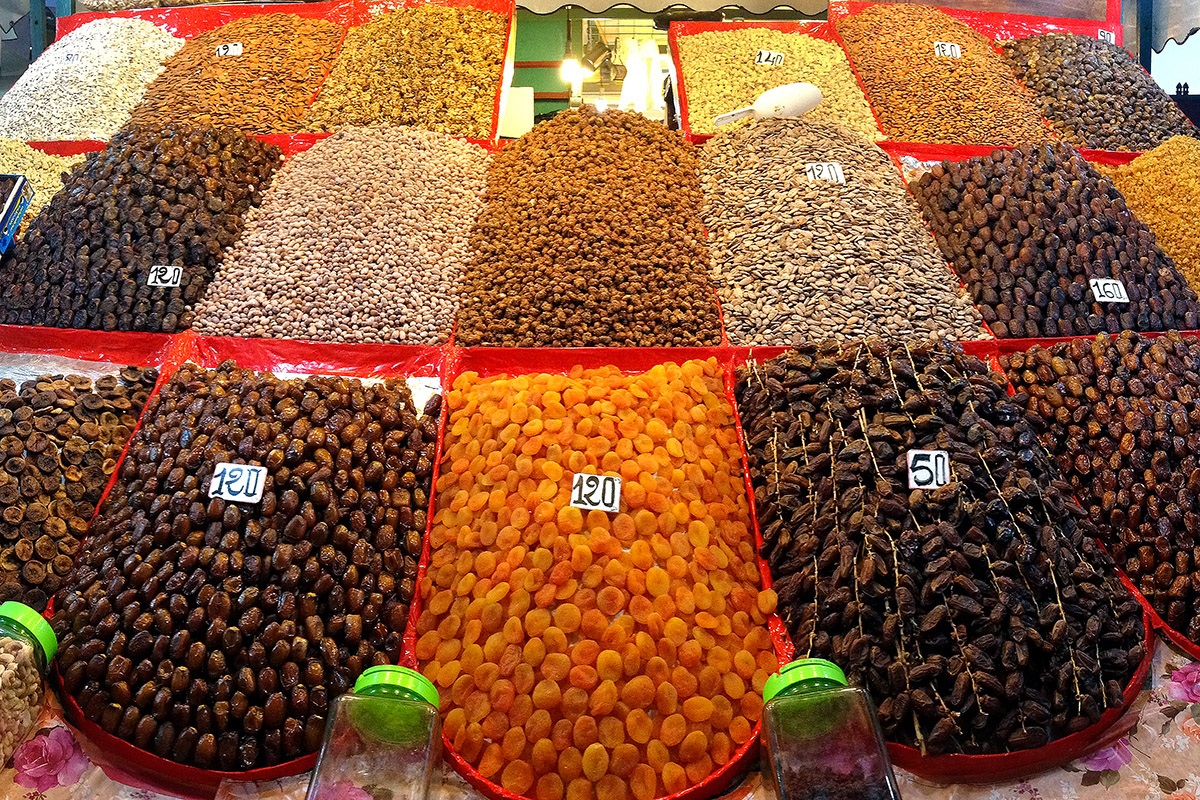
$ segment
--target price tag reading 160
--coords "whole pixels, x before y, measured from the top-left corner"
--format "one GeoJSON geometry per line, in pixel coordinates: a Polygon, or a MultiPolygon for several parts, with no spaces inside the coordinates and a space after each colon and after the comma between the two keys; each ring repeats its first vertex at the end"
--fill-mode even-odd
{"type": "Polygon", "coordinates": [[[909,481],[909,489],[933,489],[946,485],[950,480],[950,464],[948,454],[945,450],[909,450],[907,454],[909,481]]]}
{"type": "Polygon", "coordinates": [[[217,464],[214,470],[208,496],[222,498],[230,501],[252,503],[260,501],[263,493],[267,471],[264,466],[246,465],[223,462],[217,464]]]}
{"type": "Polygon", "coordinates": [[[1126,289],[1121,281],[1113,278],[1091,278],[1089,283],[1096,301],[1107,303],[1129,303],[1130,299],[1126,289]]]}
{"type": "Polygon", "coordinates": [[[621,478],[616,476],[602,476],[580,473],[576,473],[573,479],[570,505],[585,510],[598,510],[618,514],[621,490],[621,478]]]}

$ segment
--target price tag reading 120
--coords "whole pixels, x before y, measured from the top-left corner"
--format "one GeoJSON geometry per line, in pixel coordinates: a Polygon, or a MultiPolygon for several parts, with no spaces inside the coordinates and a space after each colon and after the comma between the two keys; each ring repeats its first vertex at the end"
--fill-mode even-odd
{"type": "Polygon", "coordinates": [[[598,510],[618,514],[621,491],[621,478],[616,476],[602,476],[580,473],[576,473],[573,479],[570,505],[585,510],[598,510]]]}
{"type": "Polygon", "coordinates": [[[238,41],[233,43],[226,43],[216,46],[216,56],[241,56],[243,53],[243,45],[238,41]]]}
{"type": "Polygon", "coordinates": [[[1091,278],[1089,283],[1096,301],[1110,303],[1129,303],[1130,299],[1122,282],[1116,279],[1108,278],[1091,278]]]}
{"type": "Polygon", "coordinates": [[[183,270],[182,266],[172,265],[153,265],[150,269],[147,279],[147,285],[152,287],[165,288],[171,288],[180,286],[182,278],[183,270]]]}
{"type": "Polygon", "coordinates": [[[267,471],[264,466],[246,465],[223,462],[217,464],[213,474],[208,496],[222,498],[230,501],[252,503],[260,501],[263,493],[267,471]]]}
{"type": "Polygon", "coordinates": [[[950,482],[949,454],[943,450],[909,450],[907,454],[909,481],[909,489],[934,489],[945,485],[950,482]]]}
{"type": "Polygon", "coordinates": [[[805,172],[809,182],[822,181],[834,183],[845,184],[846,180],[842,167],[839,162],[818,162],[806,164],[805,172]]]}
{"type": "Polygon", "coordinates": [[[934,43],[934,52],[936,56],[955,58],[961,58],[961,47],[956,43],[942,42],[938,41],[934,43]]]}

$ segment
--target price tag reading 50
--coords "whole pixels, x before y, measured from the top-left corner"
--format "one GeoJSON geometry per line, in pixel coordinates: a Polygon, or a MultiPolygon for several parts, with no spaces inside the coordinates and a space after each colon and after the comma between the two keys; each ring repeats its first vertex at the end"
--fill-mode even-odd
{"type": "Polygon", "coordinates": [[[246,465],[223,462],[217,464],[213,474],[208,496],[222,498],[230,501],[252,503],[260,501],[263,493],[267,471],[264,466],[246,465]]]}
{"type": "Polygon", "coordinates": [[[604,476],[576,473],[573,479],[570,505],[585,510],[598,510],[618,514],[621,491],[621,478],[616,476],[604,476]]]}
{"type": "Polygon", "coordinates": [[[909,450],[907,454],[909,481],[909,489],[933,489],[946,485],[950,480],[950,465],[948,453],[942,450],[909,450]]]}

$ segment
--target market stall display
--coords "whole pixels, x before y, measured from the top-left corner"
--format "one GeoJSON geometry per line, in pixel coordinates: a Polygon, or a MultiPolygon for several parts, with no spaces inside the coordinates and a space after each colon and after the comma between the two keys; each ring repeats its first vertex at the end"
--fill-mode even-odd
{"type": "Polygon", "coordinates": [[[34,193],[21,224],[22,232],[57,192],[63,189],[63,177],[84,161],[83,155],[66,157],[51,155],[29,146],[23,142],[14,139],[0,138],[0,174],[15,174],[25,176],[32,187],[34,193]]]}
{"type": "Polygon", "coordinates": [[[887,739],[933,755],[944,753],[999,753],[1035,748],[1098,723],[1105,709],[1123,706],[1125,688],[1146,653],[1141,607],[1117,579],[1112,560],[1095,542],[1096,529],[1057,475],[1018,399],[1009,400],[1005,378],[956,346],[873,340],[851,343],[800,346],[764,364],[749,364],[738,371],[736,388],[764,547],[778,593],[780,612],[800,655],[830,659],[874,697],[887,739]]]}
{"type": "Polygon", "coordinates": [[[878,126],[850,65],[827,24],[778,22],[770,23],[677,23],[672,26],[672,39],[681,74],[680,81],[685,92],[684,129],[695,134],[714,134],[714,117],[751,104],[763,91],[788,83],[801,81],[814,84],[822,91],[821,105],[807,116],[812,119],[841,125],[873,141],[880,137],[878,126]]]}
{"type": "Polygon", "coordinates": [[[1113,183],[1123,196],[1130,211],[1146,224],[1155,235],[1155,241],[1173,261],[1191,286],[1200,286],[1200,233],[1197,229],[1196,214],[1200,204],[1200,138],[1176,136],[1125,165],[1095,164],[1101,173],[1113,183]]]}
{"type": "Polygon", "coordinates": [[[0,136],[25,141],[92,140],[108,141],[128,120],[130,113],[142,97],[148,84],[162,71],[164,62],[183,46],[183,40],[148,22],[136,19],[96,19],[73,31],[47,49],[0,99],[0,136]]]}
{"type": "Polygon", "coordinates": [[[457,377],[447,397],[449,414],[415,646],[421,671],[440,687],[446,742],[482,778],[514,794],[538,799],[587,797],[650,799],[683,791],[717,773],[751,745],[763,706],[761,688],[778,663],[764,622],[774,610],[774,591],[763,590],[740,463],[741,452],[720,365],[713,360],[660,364],[647,372],[628,376],[613,368],[486,378],[470,371],[457,377]],[[581,509],[572,483],[578,474],[620,476],[619,494],[603,501],[618,510],[581,509]]]}
{"type": "Polygon", "coordinates": [[[257,203],[282,159],[280,149],[226,128],[173,124],[161,128],[134,126],[117,134],[103,152],[92,156],[68,178],[64,190],[55,196],[0,262],[5,288],[0,298],[0,323],[75,328],[172,332],[190,327],[194,306],[221,262],[223,250],[233,243],[242,229],[245,213],[257,203]]]}
{"type": "Polygon", "coordinates": [[[836,21],[836,29],[863,84],[886,137],[897,141],[990,145],[1014,145],[1051,139],[1030,91],[1019,85],[989,39],[939,9],[916,5],[874,5],[836,21]]]}
{"type": "Polygon", "coordinates": [[[1196,497],[1200,487],[1200,434],[1193,429],[1198,400],[1196,375],[1200,372],[1200,340],[1172,333],[1153,339],[1125,331],[1119,337],[1099,336],[1003,356],[1001,362],[1014,386],[1021,392],[1034,419],[1041,421],[1041,441],[1056,459],[1059,470],[1100,530],[1101,537],[1120,567],[1165,622],[1194,643],[1200,644],[1200,592],[1196,589],[1200,568],[1195,542],[1200,523],[1196,497]]]}
{"type": "Polygon", "coordinates": [[[937,335],[961,341],[986,337],[979,315],[929,235],[889,156],[869,141],[836,124],[805,119],[762,120],[740,129],[720,132],[701,148],[701,181],[706,200],[701,215],[707,228],[727,334],[733,345],[789,345],[796,339],[853,339],[871,335],[904,337],[937,335]]]}
{"type": "Polygon", "coordinates": [[[329,702],[349,689],[364,668],[397,660],[422,543],[440,405],[437,395],[420,415],[404,382],[396,378],[368,384],[338,376],[283,379],[225,364],[211,371],[185,363],[155,397],[119,471],[119,479],[92,526],[68,585],[56,596],[55,629],[61,641],[60,668],[63,688],[88,721],[162,759],[222,771],[247,770],[293,760],[320,747],[329,702]]]}
{"type": "Polygon", "coordinates": [[[43,679],[57,651],[57,640],[50,625],[37,610],[18,602],[8,601],[0,605],[0,757],[6,761],[11,758],[16,747],[29,733],[37,718],[43,693],[43,679]]]}
{"type": "Polygon", "coordinates": [[[1196,128],[1182,111],[1124,49],[1089,36],[1060,33],[1050,33],[1002,43],[1004,58],[1020,81],[1034,91],[1042,113],[1061,140],[1076,147],[1125,151],[1151,150],[1174,135],[1200,136],[1196,128]]]}
{"type": "Polygon", "coordinates": [[[503,148],[491,161],[483,208],[470,238],[474,253],[465,278],[456,339],[465,346],[671,346],[720,344],[721,334],[717,300],[709,279],[710,257],[698,211],[702,200],[693,147],[678,133],[635,113],[618,111],[598,112],[591,106],[563,112],[503,148]]]}
{"type": "Polygon", "coordinates": [[[341,126],[385,123],[416,126],[457,136],[488,140],[494,136],[496,110],[508,39],[509,19],[491,10],[422,4],[385,14],[349,31],[331,71],[314,104],[308,130],[335,130],[341,126]]]}
{"type": "Polygon", "coordinates": [[[41,612],[69,573],[90,520],[157,379],[157,370],[128,367],[113,374],[92,377],[76,374],[45,374],[18,384],[10,378],[0,378],[0,452],[5,460],[0,477],[0,537],[0,600],[18,600],[41,612]]]}
{"type": "Polygon", "coordinates": [[[909,185],[941,248],[970,291],[984,318],[998,338],[1057,336],[1128,330],[1151,331],[1200,328],[1200,305],[1196,293],[1157,244],[1150,229],[1127,209],[1124,198],[1072,147],[1058,143],[1038,146],[1027,145],[958,162],[942,161],[909,185]]]}
{"type": "Polygon", "coordinates": [[[201,333],[331,341],[368,341],[434,345],[446,341],[453,323],[462,273],[469,256],[468,237],[481,203],[489,154],[476,145],[413,128],[347,128],[288,160],[265,193],[262,206],[249,214],[245,232],[233,247],[197,312],[196,330],[201,333]]]}
{"type": "Polygon", "coordinates": [[[343,36],[344,28],[333,22],[282,13],[256,15],[239,19],[193,37],[167,63],[132,112],[132,123],[157,126],[182,122],[228,126],[248,134],[294,133],[305,130],[312,97],[324,79],[343,36]]]}

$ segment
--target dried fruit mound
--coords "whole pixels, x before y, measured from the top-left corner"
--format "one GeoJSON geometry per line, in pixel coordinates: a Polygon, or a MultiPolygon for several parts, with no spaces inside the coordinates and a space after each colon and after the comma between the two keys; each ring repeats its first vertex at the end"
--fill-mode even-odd
{"type": "Polygon", "coordinates": [[[1047,337],[1092,334],[1125,330],[1156,331],[1200,328],[1200,300],[1174,264],[1156,243],[1153,232],[1129,210],[1121,193],[1072,147],[1058,143],[1038,146],[1026,145],[959,162],[941,161],[909,184],[943,251],[979,306],[982,316],[998,338],[1047,337]],[[1094,279],[1117,279],[1125,289],[1129,303],[1101,302],[1090,282],[1094,279]]]}
{"type": "Polygon", "coordinates": [[[171,333],[190,327],[195,306],[222,260],[224,251],[241,234],[245,213],[257,203],[283,157],[280,149],[226,128],[174,124],[161,127],[132,126],[117,134],[103,152],[93,154],[65,180],[63,190],[55,195],[0,261],[0,322],[7,324],[171,333]],[[179,286],[152,285],[155,265],[181,266],[179,286]]]}
{"type": "Polygon", "coordinates": [[[1181,337],[1176,331],[1152,340],[1127,331],[1114,339],[1105,335],[1007,356],[1000,361],[1027,403],[1032,418],[1043,423],[1041,439],[1100,532],[1114,559],[1168,624],[1200,645],[1200,510],[1197,499],[1200,488],[1200,340],[1181,337]]]}
{"type": "Polygon", "coordinates": [[[956,346],[867,343],[799,347],[769,362],[739,369],[736,391],[745,428],[765,555],[779,591],[780,612],[801,655],[830,658],[872,694],[888,740],[941,753],[997,753],[1036,747],[1095,723],[1105,709],[1122,704],[1122,691],[1145,653],[1141,606],[1116,578],[1112,561],[1094,541],[1095,527],[1070,497],[1071,488],[1059,480],[1017,398],[1009,399],[1004,378],[956,346]],[[914,449],[946,451],[951,481],[937,489],[909,491],[908,453],[914,449]]]}
{"type": "Polygon", "coordinates": [[[693,786],[719,768],[750,738],[761,715],[763,684],[778,665],[764,622],[774,608],[774,591],[762,591],[731,403],[725,397],[720,366],[711,360],[659,365],[643,375],[623,376],[616,368],[493,378],[464,373],[447,396],[450,409],[427,577],[423,583],[416,652],[422,671],[440,687],[445,732],[456,751],[484,776],[510,791],[537,799],[649,800],[693,786]],[[620,512],[584,511],[569,504],[574,474],[582,472],[621,476],[620,512]]]}
{"type": "Polygon", "coordinates": [[[106,375],[94,379],[78,375],[41,375],[18,386],[10,379],[0,380],[0,456],[4,461],[0,477],[0,536],[5,541],[0,550],[0,601],[17,600],[42,611],[70,570],[91,517],[158,376],[158,370],[127,367],[117,375],[106,375]]]}
{"type": "Polygon", "coordinates": [[[287,380],[239,369],[229,361],[212,371],[184,364],[153,400],[120,468],[119,479],[94,522],[67,586],[55,596],[55,624],[64,687],[78,702],[87,718],[109,732],[167,759],[203,768],[245,770],[290,760],[320,748],[329,702],[350,688],[363,669],[399,659],[425,526],[440,397],[433,397],[420,418],[405,383],[392,378],[366,387],[355,379],[320,377],[287,380]],[[261,501],[236,503],[208,497],[215,466],[229,462],[266,467],[261,501]]]}

